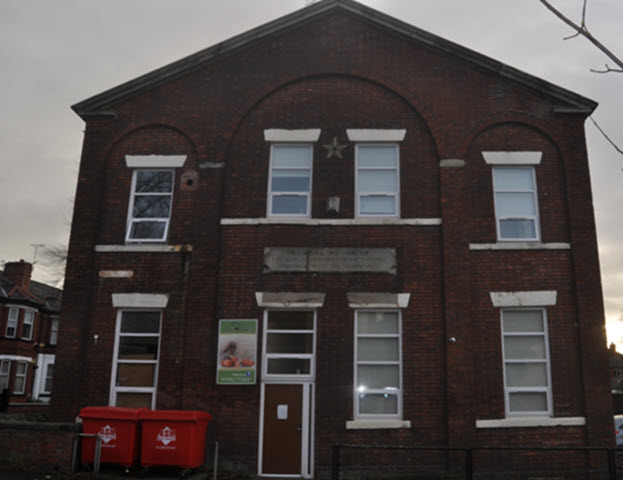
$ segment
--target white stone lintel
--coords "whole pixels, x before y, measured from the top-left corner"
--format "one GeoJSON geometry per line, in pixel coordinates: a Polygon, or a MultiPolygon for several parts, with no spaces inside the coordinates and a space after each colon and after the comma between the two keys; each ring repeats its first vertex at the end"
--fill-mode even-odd
{"type": "Polygon", "coordinates": [[[255,292],[256,300],[259,307],[266,308],[320,308],[324,305],[325,294],[320,292],[255,292]]]}
{"type": "Polygon", "coordinates": [[[350,141],[355,142],[399,142],[403,140],[406,134],[406,129],[347,129],[347,135],[350,141]]]}
{"type": "Polygon", "coordinates": [[[557,304],[557,291],[553,291],[529,291],[507,292],[490,292],[491,301],[494,307],[523,307],[552,306],[557,304]]]}
{"type": "Polygon", "coordinates": [[[178,168],[183,166],[187,158],[187,155],[160,155],[152,154],[150,155],[125,155],[126,166],[130,168],[178,168]]]}
{"type": "Polygon", "coordinates": [[[483,151],[482,154],[486,163],[492,165],[537,165],[541,163],[542,155],[542,151],[483,151]]]}
{"type": "Polygon", "coordinates": [[[476,420],[476,429],[491,428],[514,428],[537,427],[579,426],[583,426],[587,423],[585,417],[508,417],[510,418],[483,420],[476,420]]]}
{"type": "Polygon", "coordinates": [[[313,142],[317,141],[322,130],[318,128],[313,129],[295,129],[291,130],[285,129],[264,129],[264,135],[265,141],[270,142],[313,142]]]}
{"type": "Polygon", "coordinates": [[[169,294],[123,293],[112,294],[112,303],[114,308],[166,308],[169,298],[169,294]]]}
{"type": "Polygon", "coordinates": [[[410,298],[410,293],[380,293],[352,292],[348,292],[347,297],[350,308],[405,308],[408,306],[410,298]]]}

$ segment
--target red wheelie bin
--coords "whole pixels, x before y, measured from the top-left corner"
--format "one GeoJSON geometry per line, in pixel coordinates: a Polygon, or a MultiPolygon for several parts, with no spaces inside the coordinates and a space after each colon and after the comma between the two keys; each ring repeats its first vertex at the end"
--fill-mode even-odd
{"type": "Polygon", "coordinates": [[[168,466],[179,467],[183,469],[194,469],[199,467],[204,463],[205,443],[207,426],[211,417],[209,413],[198,411],[164,410],[143,410],[138,414],[142,432],[140,454],[140,465],[144,468],[155,466],[168,466]]]}

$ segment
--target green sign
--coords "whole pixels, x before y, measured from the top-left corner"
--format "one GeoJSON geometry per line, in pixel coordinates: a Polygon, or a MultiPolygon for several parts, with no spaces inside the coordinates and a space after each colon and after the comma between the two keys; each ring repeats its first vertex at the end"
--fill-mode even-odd
{"type": "Polygon", "coordinates": [[[219,333],[217,367],[217,384],[229,385],[256,384],[257,346],[257,320],[253,319],[235,320],[219,320],[219,333]]]}

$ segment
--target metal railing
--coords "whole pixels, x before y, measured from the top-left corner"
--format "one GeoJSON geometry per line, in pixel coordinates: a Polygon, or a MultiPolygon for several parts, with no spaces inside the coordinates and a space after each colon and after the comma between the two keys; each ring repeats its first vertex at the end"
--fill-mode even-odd
{"type": "Polygon", "coordinates": [[[605,452],[607,456],[608,476],[608,480],[617,480],[617,452],[623,452],[623,447],[614,448],[610,447],[595,447],[583,446],[571,447],[567,446],[537,447],[514,447],[510,446],[488,447],[484,446],[466,447],[432,446],[372,445],[334,444],[332,447],[332,480],[340,480],[340,449],[399,450],[430,451],[447,452],[463,452],[464,456],[464,468],[466,480],[473,480],[474,476],[474,469],[473,454],[477,451],[503,451],[536,452],[558,451],[559,452],[605,452]]]}
{"type": "Polygon", "coordinates": [[[80,433],[75,435],[74,434],[72,460],[72,473],[77,472],[79,463],[81,438],[95,438],[94,449],[93,472],[95,476],[99,474],[101,455],[101,446],[102,440],[100,434],[94,434],[80,433]]]}

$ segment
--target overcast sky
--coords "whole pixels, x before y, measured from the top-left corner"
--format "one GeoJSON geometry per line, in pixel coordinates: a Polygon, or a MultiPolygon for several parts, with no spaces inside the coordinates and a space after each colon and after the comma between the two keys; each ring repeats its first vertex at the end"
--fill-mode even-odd
{"type": "MultiPolygon", "coordinates": [[[[33,260],[35,244],[60,245],[67,244],[84,124],[70,109],[70,105],[178,59],[305,6],[306,0],[0,0],[0,260],[33,260]]],[[[366,5],[599,102],[594,117],[622,147],[623,135],[620,116],[623,111],[623,74],[598,75],[589,70],[601,67],[608,60],[584,39],[562,40],[572,32],[536,0],[435,0],[361,0],[366,5]]],[[[588,121],[586,125],[609,339],[623,346],[623,207],[623,156],[615,152],[588,121]]],[[[587,16],[588,28],[609,48],[623,57],[623,2],[619,0],[590,0],[587,16]]],[[[580,19],[582,0],[552,0],[576,20],[580,19]]],[[[34,277],[44,282],[52,279],[41,263],[35,265],[34,277]]]]}

